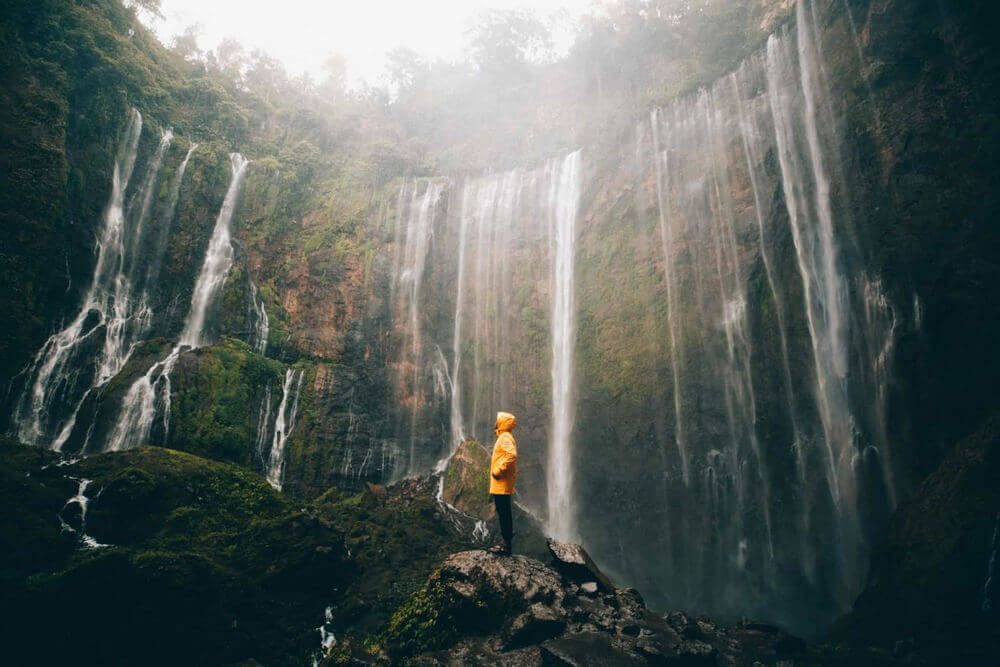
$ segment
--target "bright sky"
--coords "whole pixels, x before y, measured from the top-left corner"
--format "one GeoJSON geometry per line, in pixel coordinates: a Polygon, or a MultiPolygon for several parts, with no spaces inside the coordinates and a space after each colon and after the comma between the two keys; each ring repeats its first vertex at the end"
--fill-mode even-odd
{"type": "MultiPolygon", "coordinates": [[[[212,49],[224,38],[235,38],[249,51],[259,48],[282,61],[291,74],[310,73],[316,81],[322,78],[322,64],[332,54],[340,53],[346,60],[350,79],[376,83],[383,69],[385,53],[398,46],[406,46],[432,60],[456,60],[464,50],[466,29],[477,14],[488,9],[530,8],[542,20],[559,13],[571,22],[589,9],[595,0],[383,0],[162,0],[163,19],[148,22],[163,42],[168,44],[190,24],[200,25],[199,48],[212,49]]],[[[563,20],[564,30],[554,35],[557,49],[568,48],[571,23],[563,20]]]]}

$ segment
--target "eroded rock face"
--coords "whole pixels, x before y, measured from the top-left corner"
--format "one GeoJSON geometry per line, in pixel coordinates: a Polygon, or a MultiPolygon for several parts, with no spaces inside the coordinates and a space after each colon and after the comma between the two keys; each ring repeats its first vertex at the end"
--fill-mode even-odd
{"type": "Polygon", "coordinates": [[[448,557],[420,591],[396,613],[386,634],[386,649],[393,660],[413,659],[414,664],[429,665],[484,663],[521,665],[714,664],[753,664],[755,660],[768,664],[781,660],[796,660],[805,656],[805,644],[773,627],[745,623],[726,630],[708,618],[692,619],[677,611],[664,617],[648,610],[636,590],[616,588],[593,564],[585,550],[575,544],[550,542],[553,558],[551,566],[523,556],[501,557],[478,551],[461,552],[448,557]],[[590,581],[577,582],[577,576],[590,577],[590,581]],[[593,579],[602,579],[599,591],[593,579]]]}

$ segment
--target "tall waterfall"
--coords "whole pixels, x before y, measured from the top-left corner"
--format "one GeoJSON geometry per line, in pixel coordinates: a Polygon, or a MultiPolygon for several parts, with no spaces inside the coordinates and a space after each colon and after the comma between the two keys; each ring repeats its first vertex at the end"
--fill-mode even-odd
{"type": "Polygon", "coordinates": [[[409,450],[408,469],[410,473],[416,472],[418,426],[417,417],[425,401],[423,342],[421,327],[421,291],[427,254],[433,230],[433,220],[445,183],[438,181],[404,183],[400,196],[401,205],[406,207],[405,231],[399,226],[402,221],[402,212],[397,218],[397,238],[402,234],[402,253],[397,257],[393,282],[395,298],[405,314],[404,328],[408,339],[408,354],[403,367],[409,394],[406,399],[410,406],[409,450]],[[410,195],[408,203],[403,204],[405,193],[409,190],[410,195]],[[418,188],[422,184],[423,192],[418,196],[418,188]]]}
{"type": "Polygon", "coordinates": [[[666,506],[655,512],[662,521],[660,534],[631,539],[642,545],[636,557],[647,563],[651,552],[664,554],[660,571],[648,574],[672,604],[720,613],[791,610],[785,622],[803,624],[794,614],[821,615],[846,610],[862,583],[868,550],[863,517],[883,513],[897,501],[886,425],[889,381],[898,317],[877,276],[866,275],[853,242],[848,195],[840,166],[843,147],[810,1],[797,4],[795,23],[769,39],[766,47],[709,87],[655,110],[636,129],[639,166],[626,166],[619,177],[640,183],[637,201],[656,217],[663,260],[664,347],[669,349],[663,410],[667,436],[660,445],[666,506]]]}
{"type": "Polygon", "coordinates": [[[576,504],[573,495],[573,464],[571,446],[573,411],[573,349],[575,341],[574,260],[576,235],[576,221],[581,187],[580,170],[581,152],[577,151],[565,157],[558,165],[556,173],[551,176],[549,191],[549,223],[552,260],[553,288],[551,326],[552,350],[552,414],[548,456],[547,487],[549,529],[557,539],[574,539],[575,508],[576,504]]]}
{"type": "Polygon", "coordinates": [[[132,345],[148,328],[152,314],[145,292],[136,293],[137,281],[144,276],[143,266],[141,260],[144,243],[148,240],[143,234],[148,224],[153,194],[165,154],[173,138],[173,133],[169,129],[164,131],[145,178],[130,209],[138,207],[138,214],[133,214],[135,225],[131,238],[119,238],[119,271],[115,277],[111,300],[111,308],[101,361],[98,371],[97,383],[102,384],[119,372],[127,359],[132,345]]]}
{"type": "MultiPolygon", "coordinates": [[[[561,533],[571,534],[573,520],[571,447],[574,406],[573,352],[575,341],[574,265],[577,213],[582,187],[582,153],[578,151],[531,169],[518,169],[449,181],[444,179],[406,180],[398,194],[394,234],[393,320],[397,346],[394,360],[400,415],[397,432],[410,449],[409,463],[396,475],[432,469],[466,437],[492,444],[494,416],[500,409],[524,416],[517,435],[524,438],[525,468],[533,467],[538,479],[523,486],[543,508],[550,491],[551,513],[561,533]],[[550,374],[536,375],[538,345],[545,345],[552,353],[550,374]]],[[[352,469],[355,463],[345,458],[344,469],[352,469]]]]}
{"type": "Polygon", "coordinates": [[[237,152],[230,155],[232,170],[232,179],[217,219],[201,271],[195,285],[190,309],[185,326],[180,338],[179,344],[198,348],[205,343],[205,319],[208,308],[215,300],[228,276],[233,260],[230,224],[249,161],[237,152]]]}
{"type": "Polygon", "coordinates": [[[123,400],[117,421],[105,447],[109,451],[128,449],[147,442],[157,413],[161,412],[165,431],[169,425],[171,402],[170,375],[182,351],[186,348],[197,348],[206,343],[205,324],[207,310],[216,300],[232,266],[233,254],[230,225],[249,161],[236,152],[231,155],[232,178],[216,221],[203,264],[196,282],[187,319],[179,341],[166,358],[156,363],[130,387],[123,400]]]}
{"type": "Polygon", "coordinates": [[[282,393],[282,398],[276,416],[273,439],[266,470],[267,481],[275,488],[281,490],[283,481],[285,465],[285,446],[295,424],[304,371],[290,368],[286,370],[282,393]]]}
{"type": "MultiPolygon", "coordinates": [[[[18,437],[25,443],[59,450],[73,431],[80,408],[91,391],[113,377],[126,363],[135,344],[148,329],[152,313],[148,296],[149,280],[147,264],[158,262],[165,242],[150,230],[150,220],[153,214],[152,200],[164,159],[174,135],[168,130],[163,131],[158,147],[150,160],[139,188],[126,204],[126,197],[134,168],[143,125],[142,114],[133,109],[119,145],[113,171],[111,192],[97,240],[97,257],[91,283],[78,314],[65,328],[51,336],[42,347],[27,374],[27,383],[14,411],[18,437]]],[[[172,218],[174,201],[163,214],[166,219],[172,218]]]]}

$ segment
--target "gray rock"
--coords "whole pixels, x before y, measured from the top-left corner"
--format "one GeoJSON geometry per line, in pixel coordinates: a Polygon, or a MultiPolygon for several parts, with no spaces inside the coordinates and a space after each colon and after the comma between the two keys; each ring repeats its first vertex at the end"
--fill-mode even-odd
{"type": "Polygon", "coordinates": [[[678,656],[685,661],[684,664],[697,665],[714,665],[717,652],[716,648],[710,644],[703,641],[695,640],[687,640],[681,642],[677,649],[678,656]]]}
{"type": "Polygon", "coordinates": [[[461,596],[473,600],[482,599],[491,594],[500,595],[511,604],[524,608],[536,602],[560,606],[565,595],[562,582],[556,572],[537,561],[523,556],[500,557],[481,551],[468,551],[455,554],[445,560],[441,567],[452,589],[461,596]]]}
{"type": "Polygon", "coordinates": [[[550,665],[581,667],[646,664],[644,660],[614,646],[609,635],[585,632],[566,636],[541,644],[543,664],[550,665]]]}
{"type": "Polygon", "coordinates": [[[578,544],[558,541],[550,539],[547,544],[553,559],[553,566],[570,581],[581,582],[596,581],[600,590],[608,592],[614,592],[615,588],[606,575],[600,570],[586,551],[578,544]]]}
{"type": "Polygon", "coordinates": [[[515,618],[504,634],[504,647],[509,649],[522,647],[539,643],[557,636],[563,633],[566,627],[566,621],[563,615],[550,607],[539,603],[534,603],[527,610],[515,618]]]}
{"type": "MultiPolygon", "coordinates": [[[[638,592],[626,588],[604,591],[589,569],[584,551],[554,543],[556,551],[591,577],[575,583],[553,568],[525,556],[498,557],[479,550],[457,553],[445,560],[424,591],[431,608],[418,612],[425,615],[409,625],[432,637],[436,633],[455,638],[450,646],[412,658],[415,665],[499,664],[524,666],[547,665],[752,665],[755,660],[767,664],[804,657],[806,645],[772,627],[747,623],[724,629],[708,618],[693,619],[677,611],[665,616],[647,610],[638,592]]],[[[409,638],[402,636],[392,639],[399,645],[409,638]]]]}

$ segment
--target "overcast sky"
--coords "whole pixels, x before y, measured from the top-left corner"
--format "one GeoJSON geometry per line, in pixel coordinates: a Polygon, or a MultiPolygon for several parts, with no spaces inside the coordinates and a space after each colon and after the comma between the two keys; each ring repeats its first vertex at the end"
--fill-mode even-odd
{"type": "MultiPolygon", "coordinates": [[[[558,13],[572,20],[591,8],[594,0],[391,0],[162,0],[163,20],[156,19],[147,21],[167,45],[190,24],[200,25],[199,47],[212,50],[224,38],[236,38],[248,51],[259,48],[280,59],[291,74],[308,72],[317,80],[322,78],[322,64],[332,54],[340,53],[347,61],[349,79],[377,83],[383,68],[385,53],[398,46],[406,46],[431,59],[458,60],[466,41],[465,31],[474,16],[487,9],[531,8],[542,19],[558,13]]],[[[566,48],[568,40],[569,23],[557,37],[557,48],[566,48]]]]}

